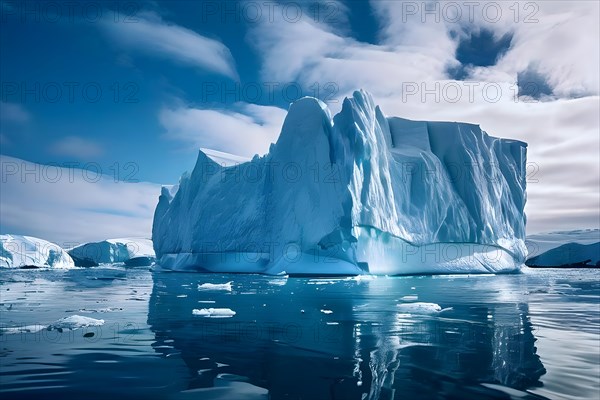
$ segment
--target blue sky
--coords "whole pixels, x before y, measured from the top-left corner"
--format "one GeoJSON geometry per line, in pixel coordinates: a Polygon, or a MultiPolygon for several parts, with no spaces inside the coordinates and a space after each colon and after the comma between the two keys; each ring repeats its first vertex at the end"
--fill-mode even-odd
{"type": "MultiPolygon", "coordinates": [[[[599,97],[598,2],[476,2],[435,3],[390,1],[253,2],[179,1],[84,2],[73,5],[69,2],[2,1],[2,24],[0,28],[0,142],[5,161],[19,159],[43,165],[88,167],[120,180],[137,180],[158,185],[176,183],[183,171],[192,169],[199,147],[246,157],[265,152],[278,135],[288,104],[300,95],[317,95],[336,113],[343,97],[359,87],[371,92],[386,114],[418,119],[478,122],[489,134],[528,141],[533,180],[529,192],[529,225],[533,231],[598,226],[598,115],[599,97]],[[454,88],[461,90],[458,102],[447,93],[454,88]]],[[[117,205],[96,208],[92,217],[123,216],[136,235],[148,231],[152,200],[144,197],[137,212],[117,205]]],[[[8,197],[3,197],[2,230],[33,234],[30,221],[9,215],[8,197]]],[[[48,239],[63,240],[85,235],[71,230],[48,239]]],[[[139,198],[139,186],[131,185],[131,199],[139,198]]],[[[41,210],[40,202],[30,201],[28,207],[41,210]]]]}

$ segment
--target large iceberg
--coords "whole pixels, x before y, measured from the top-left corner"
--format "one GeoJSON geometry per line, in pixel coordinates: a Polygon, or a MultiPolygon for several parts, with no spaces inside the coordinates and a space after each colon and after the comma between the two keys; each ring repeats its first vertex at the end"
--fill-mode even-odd
{"type": "Polygon", "coordinates": [[[35,237],[9,234],[2,234],[0,237],[0,267],[11,268],[28,268],[32,267],[41,268],[51,268],[66,269],[75,267],[73,260],[61,247],[53,243],[35,237]]]}
{"type": "Polygon", "coordinates": [[[154,248],[161,267],[178,270],[194,269],[216,272],[243,272],[277,274],[365,274],[494,273],[518,270],[526,258],[524,205],[526,200],[525,185],[526,144],[520,141],[490,137],[476,125],[464,123],[415,121],[394,117],[386,117],[367,92],[357,91],[343,102],[342,110],[332,118],[327,106],[315,98],[302,98],[291,105],[278,140],[266,155],[235,166],[224,167],[200,152],[195,168],[182,176],[178,188],[163,188],[155,213],[153,225],[154,248]]]}

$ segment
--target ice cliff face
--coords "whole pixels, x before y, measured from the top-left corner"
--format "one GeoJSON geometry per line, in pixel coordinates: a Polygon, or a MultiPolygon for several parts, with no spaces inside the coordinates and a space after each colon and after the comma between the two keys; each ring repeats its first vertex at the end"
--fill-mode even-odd
{"type": "Polygon", "coordinates": [[[164,187],[154,216],[153,239],[157,257],[162,266],[175,269],[203,269],[207,271],[315,274],[350,274],[367,273],[384,274],[502,272],[518,269],[525,259],[525,178],[526,144],[519,141],[490,137],[475,124],[415,121],[385,116],[366,91],[359,91],[344,101],[341,112],[332,118],[325,104],[314,98],[303,98],[292,104],[278,140],[266,155],[233,167],[222,167],[201,152],[193,172],[184,175],[175,194],[164,187]]]}

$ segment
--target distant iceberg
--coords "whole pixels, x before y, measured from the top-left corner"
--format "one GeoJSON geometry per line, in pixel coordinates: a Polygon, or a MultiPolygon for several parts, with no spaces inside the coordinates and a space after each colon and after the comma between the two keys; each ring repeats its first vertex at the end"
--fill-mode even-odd
{"type": "Polygon", "coordinates": [[[135,238],[122,238],[120,239],[109,239],[102,241],[85,243],[68,250],[69,255],[74,259],[76,265],[86,267],[110,263],[124,263],[131,266],[148,265],[155,261],[155,255],[151,239],[135,238]]]}
{"type": "Polygon", "coordinates": [[[30,267],[43,268],[57,268],[61,269],[74,268],[75,265],[71,257],[59,246],[53,243],[35,237],[7,234],[2,234],[0,237],[0,267],[11,268],[26,268],[30,267]]]}
{"type": "Polygon", "coordinates": [[[526,261],[526,265],[533,267],[596,267],[600,268],[600,243],[587,244],[573,243],[567,243],[547,251],[537,256],[530,258],[526,261]]]}
{"type": "Polygon", "coordinates": [[[526,236],[526,242],[528,250],[528,258],[530,259],[557,247],[570,243],[576,243],[586,245],[598,243],[600,242],[600,229],[591,229],[587,229],[567,230],[551,232],[531,234],[526,236]]]}
{"type": "Polygon", "coordinates": [[[327,106],[315,98],[302,98],[291,105],[278,140],[264,156],[230,167],[221,166],[201,151],[193,171],[182,176],[178,186],[163,189],[154,215],[153,238],[155,252],[161,266],[169,269],[277,274],[324,275],[464,273],[498,273],[518,270],[525,260],[526,144],[520,141],[490,137],[476,125],[464,123],[415,121],[394,117],[386,117],[367,92],[357,91],[343,102],[342,111],[332,118],[327,106]]]}

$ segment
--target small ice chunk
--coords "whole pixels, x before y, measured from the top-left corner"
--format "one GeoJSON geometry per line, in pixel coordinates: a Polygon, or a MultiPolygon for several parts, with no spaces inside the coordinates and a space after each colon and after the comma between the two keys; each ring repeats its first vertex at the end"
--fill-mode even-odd
{"type": "Polygon", "coordinates": [[[363,275],[356,275],[350,279],[358,282],[367,281],[371,281],[377,278],[376,277],[375,275],[365,274],[361,274],[363,275]]]}
{"type": "Polygon", "coordinates": [[[434,303],[417,302],[413,303],[403,303],[396,305],[401,312],[411,314],[434,314],[439,313],[442,309],[439,304],[434,303]]]}
{"type": "Polygon", "coordinates": [[[3,334],[8,334],[29,333],[35,333],[40,331],[46,328],[46,326],[40,325],[26,325],[28,326],[10,327],[4,327],[0,328],[0,333],[3,334]]]}
{"type": "Polygon", "coordinates": [[[287,276],[285,277],[279,277],[268,281],[268,284],[278,286],[284,286],[287,282],[287,276]]]}
{"type": "Polygon", "coordinates": [[[50,330],[56,329],[59,330],[73,330],[90,326],[102,326],[106,322],[102,319],[96,319],[88,317],[77,315],[73,315],[71,316],[65,317],[58,320],[49,325],[47,329],[50,330]]]}
{"type": "Polygon", "coordinates": [[[207,308],[209,309],[203,308],[205,309],[193,309],[192,312],[193,315],[202,316],[209,318],[227,318],[232,317],[237,313],[229,308],[207,308]]]}
{"type": "Polygon", "coordinates": [[[198,285],[198,290],[215,291],[232,291],[232,281],[222,284],[205,283],[201,284],[198,285]]]}
{"type": "Polygon", "coordinates": [[[334,312],[331,310],[325,309],[321,309],[320,311],[325,314],[331,314],[334,312]]]}
{"type": "Polygon", "coordinates": [[[401,300],[406,301],[411,301],[418,300],[418,296],[416,295],[406,295],[401,298],[401,300]]]}

